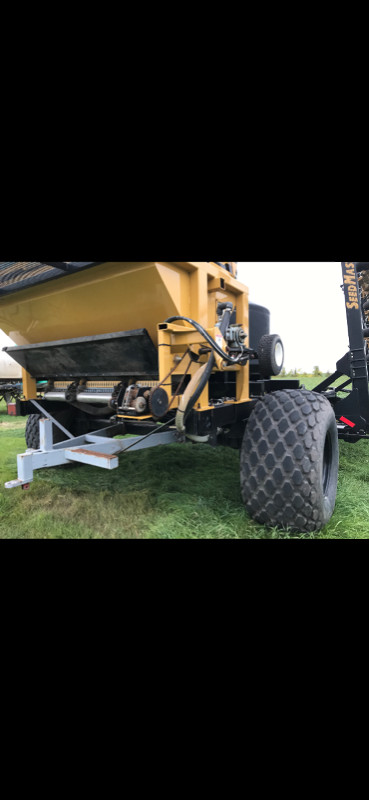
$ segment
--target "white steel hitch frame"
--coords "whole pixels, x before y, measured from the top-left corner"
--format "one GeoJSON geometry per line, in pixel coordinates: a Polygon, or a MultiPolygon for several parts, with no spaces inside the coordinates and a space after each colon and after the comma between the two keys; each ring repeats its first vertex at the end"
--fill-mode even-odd
{"type": "Polygon", "coordinates": [[[40,420],[40,450],[28,450],[24,453],[17,456],[18,479],[5,483],[5,488],[10,489],[21,487],[26,490],[33,480],[34,471],[46,468],[59,466],[74,462],[85,464],[110,470],[118,468],[119,464],[118,456],[128,450],[136,451],[178,442],[178,434],[176,430],[159,431],[150,436],[143,436],[117,440],[105,436],[109,429],[104,429],[67,440],[61,443],[53,444],[53,423],[51,419],[44,418],[40,420]]]}

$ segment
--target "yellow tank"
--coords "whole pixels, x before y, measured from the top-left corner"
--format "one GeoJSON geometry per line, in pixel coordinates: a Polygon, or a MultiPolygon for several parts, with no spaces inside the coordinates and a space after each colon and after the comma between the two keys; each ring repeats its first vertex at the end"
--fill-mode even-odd
{"type": "MultiPolygon", "coordinates": [[[[220,304],[232,304],[235,312],[235,321],[248,337],[249,318],[248,289],[236,279],[236,262],[0,262],[0,326],[18,346],[9,354],[22,366],[24,392],[27,400],[36,396],[36,379],[55,380],[126,378],[134,380],[140,377],[163,381],[173,368],[180,372],[184,354],[190,347],[196,360],[187,367],[192,376],[209,358],[203,335],[182,319],[174,324],[165,325],[166,319],[181,317],[196,321],[223,349],[228,348],[217,327],[219,316],[217,310],[220,304]]],[[[237,377],[236,402],[248,399],[248,367],[234,366],[237,377]]],[[[214,369],[220,371],[231,369],[218,354],[214,369]]],[[[201,399],[202,406],[208,406],[207,388],[201,399]]]]}
{"type": "MultiPolygon", "coordinates": [[[[57,279],[49,280],[47,268],[38,266],[41,262],[0,262],[0,327],[19,345],[23,345],[145,328],[156,346],[158,341],[157,326],[171,316],[180,315],[193,318],[206,328],[214,327],[216,319],[216,302],[229,300],[240,307],[240,298],[247,296],[247,289],[234,278],[234,262],[226,262],[229,268],[220,267],[214,262],[103,262],[71,274],[63,274],[59,269],[57,279]],[[14,278],[14,265],[21,265],[19,271],[31,264],[31,278],[39,282],[19,290],[19,276],[14,278]]],[[[238,321],[247,325],[244,306],[238,321]]],[[[50,262],[64,264],[83,263],[96,264],[96,262],[50,262]]]]}

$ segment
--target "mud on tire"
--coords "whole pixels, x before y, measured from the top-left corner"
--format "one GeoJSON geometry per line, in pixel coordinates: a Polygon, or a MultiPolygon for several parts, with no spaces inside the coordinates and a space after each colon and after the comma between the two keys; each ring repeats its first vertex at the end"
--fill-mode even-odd
{"type": "Polygon", "coordinates": [[[337,490],[339,457],[337,428],[333,409],[327,400],[319,394],[302,389],[278,391],[266,397],[256,405],[247,425],[241,451],[241,484],[243,500],[250,515],[261,524],[302,533],[318,531],[327,524],[334,511],[337,490]]]}

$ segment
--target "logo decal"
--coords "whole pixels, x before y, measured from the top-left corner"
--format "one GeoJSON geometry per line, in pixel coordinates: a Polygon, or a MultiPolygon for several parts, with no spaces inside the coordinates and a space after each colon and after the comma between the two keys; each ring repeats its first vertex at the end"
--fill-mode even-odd
{"type": "Polygon", "coordinates": [[[354,309],[359,310],[359,300],[357,286],[357,281],[355,269],[355,266],[353,262],[345,262],[345,266],[344,283],[347,287],[349,300],[346,304],[346,307],[351,310],[354,309]]]}

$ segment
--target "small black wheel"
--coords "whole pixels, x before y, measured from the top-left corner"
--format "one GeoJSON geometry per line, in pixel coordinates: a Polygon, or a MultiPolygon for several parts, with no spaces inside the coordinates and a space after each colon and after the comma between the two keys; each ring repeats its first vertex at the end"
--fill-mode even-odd
{"type": "Polygon", "coordinates": [[[260,371],[263,377],[277,376],[281,373],[284,363],[284,347],[281,338],[277,335],[265,335],[260,340],[258,348],[258,354],[260,369],[260,371]]]}
{"type": "Polygon", "coordinates": [[[26,424],[25,435],[27,447],[29,449],[33,449],[38,450],[40,446],[39,431],[39,422],[42,417],[37,414],[33,414],[28,417],[26,424]]]}
{"type": "Polygon", "coordinates": [[[242,495],[248,512],[256,521],[269,527],[274,527],[298,533],[318,531],[328,523],[334,511],[337,490],[339,457],[337,426],[333,409],[327,400],[319,394],[305,390],[285,390],[273,393],[258,402],[247,424],[241,451],[241,479],[242,495]]]}
{"type": "MultiPolygon", "coordinates": [[[[39,429],[39,423],[43,416],[39,414],[33,414],[28,417],[25,432],[26,443],[28,448],[38,450],[40,446],[39,429]]],[[[55,419],[59,422],[68,430],[72,433],[75,432],[70,428],[73,428],[73,413],[68,409],[60,411],[54,412],[55,419]]],[[[53,425],[53,443],[55,444],[65,441],[67,437],[62,430],[55,425],[53,425]]]]}

